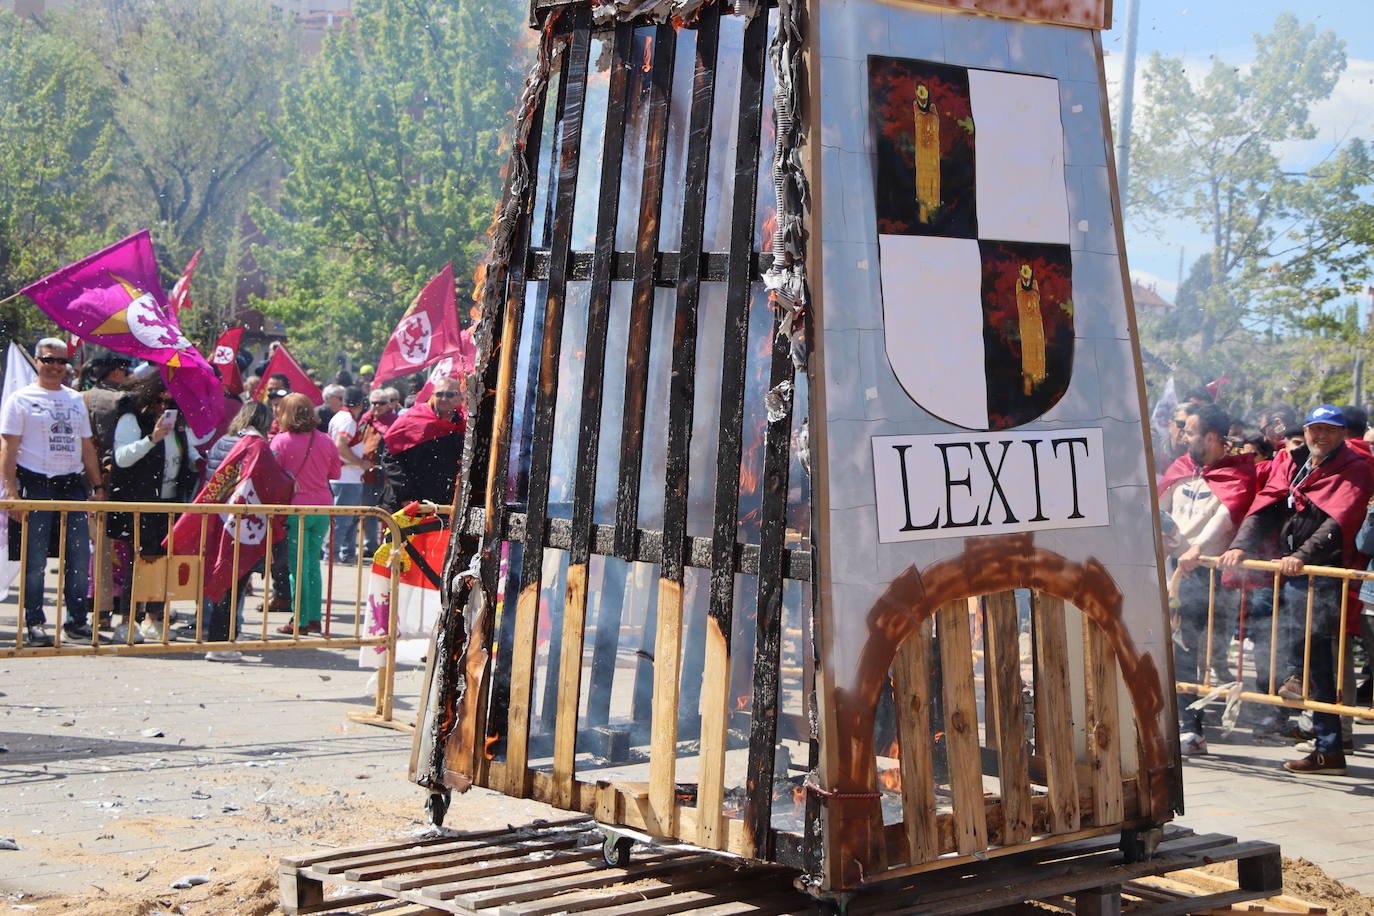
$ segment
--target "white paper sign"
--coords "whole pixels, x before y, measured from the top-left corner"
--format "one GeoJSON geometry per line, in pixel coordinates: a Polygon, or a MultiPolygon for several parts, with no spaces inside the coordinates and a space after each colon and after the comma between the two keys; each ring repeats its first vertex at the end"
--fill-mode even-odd
{"type": "Polygon", "coordinates": [[[1109,525],[1106,474],[1100,428],[978,434],[955,432],[945,435],[873,437],[872,441],[879,534],[882,543],[1066,528],[1109,525]]]}

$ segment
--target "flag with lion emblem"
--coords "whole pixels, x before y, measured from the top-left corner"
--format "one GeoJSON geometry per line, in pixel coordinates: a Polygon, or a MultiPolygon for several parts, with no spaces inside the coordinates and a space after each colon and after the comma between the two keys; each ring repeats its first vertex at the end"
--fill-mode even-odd
{"type": "Polygon", "coordinates": [[[471,348],[465,341],[458,317],[452,264],[447,264],[419,293],[401,318],[386,345],[378,362],[375,378],[376,384],[419,371],[444,359],[462,357],[471,348]]]}

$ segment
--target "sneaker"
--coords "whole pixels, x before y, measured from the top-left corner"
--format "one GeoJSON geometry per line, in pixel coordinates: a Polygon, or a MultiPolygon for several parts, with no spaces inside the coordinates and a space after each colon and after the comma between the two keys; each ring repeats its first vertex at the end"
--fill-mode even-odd
{"type": "MultiPolygon", "coordinates": [[[[1311,754],[1316,752],[1315,739],[1311,739],[1297,744],[1294,749],[1297,753],[1311,754]]],[[[1353,738],[1343,738],[1342,743],[1342,748],[1344,752],[1353,752],[1354,748],[1353,738]]]]}
{"type": "MultiPolygon", "coordinates": [[[[150,619],[146,619],[138,626],[138,630],[145,640],[155,642],[160,642],[163,638],[163,634],[161,622],[150,619]]],[[[175,634],[169,630],[168,636],[169,640],[175,638],[175,634]]]]}
{"type": "Polygon", "coordinates": [[[69,639],[87,641],[91,639],[92,633],[91,628],[86,624],[77,624],[69,622],[63,628],[64,636],[69,639]]]}
{"type": "MultiPolygon", "coordinates": [[[[112,631],[112,641],[119,643],[128,643],[129,629],[128,624],[120,624],[112,631]]],[[[141,644],[144,640],[140,631],[136,628],[133,632],[133,644],[141,644]]]]}
{"type": "Polygon", "coordinates": [[[1325,754],[1314,752],[1299,760],[1285,762],[1283,766],[1286,771],[1301,775],[1335,775],[1344,776],[1347,772],[1344,754],[1325,754]]]}
{"type": "Polygon", "coordinates": [[[1180,745],[1182,754],[1186,756],[1203,755],[1207,754],[1207,743],[1205,737],[1195,732],[1185,732],[1180,735],[1180,745]]]}
{"type": "Polygon", "coordinates": [[[1301,679],[1296,676],[1289,676],[1277,690],[1279,696],[1289,700],[1300,701],[1304,700],[1303,691],[1303,687],[1301,679]]]}
{"type": "Polygon", "coordinates": [[[206,653],[205,660],[215,662],[237,662],[242,660],[243,656],[241,652],[234,650],[227,650],[223,651],[211,651],[206,653]]]}
{"type": "Polygon", "coordinates": [[[24,644],[29,647],[51,647],[54,643],[52,636],[48,634],[45,625],[41,624],[37,625],[31,625],[26,628],[24,644]]]}

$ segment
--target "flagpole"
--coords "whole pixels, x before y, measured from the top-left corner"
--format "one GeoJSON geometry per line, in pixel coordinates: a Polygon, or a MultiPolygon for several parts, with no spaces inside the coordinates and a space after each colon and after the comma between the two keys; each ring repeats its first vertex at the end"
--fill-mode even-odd
{"type": "Polygon", "coordinates": [[[0,300],[0,306],[8,304],[23,295],[22,292],[17,292],[10,296],[0,300]]]}

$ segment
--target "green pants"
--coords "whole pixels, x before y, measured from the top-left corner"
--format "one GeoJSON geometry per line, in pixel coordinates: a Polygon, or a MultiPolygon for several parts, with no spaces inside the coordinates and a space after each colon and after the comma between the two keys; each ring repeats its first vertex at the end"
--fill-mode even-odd
{"type": "Polygon", "coordinates": [[[299,603],[299,617],[301,624],[321,621],[322,583],[320,560],[324,541],[329,528],[329,516],[305,516],[288,519],[286,546],[290,571],[292,594],[299,603]],[[302,522],[304,529],[304,548],[299,547],[302,522]],[[303,574],[297,567],[298,557],[304,568],[303,574]]]}

